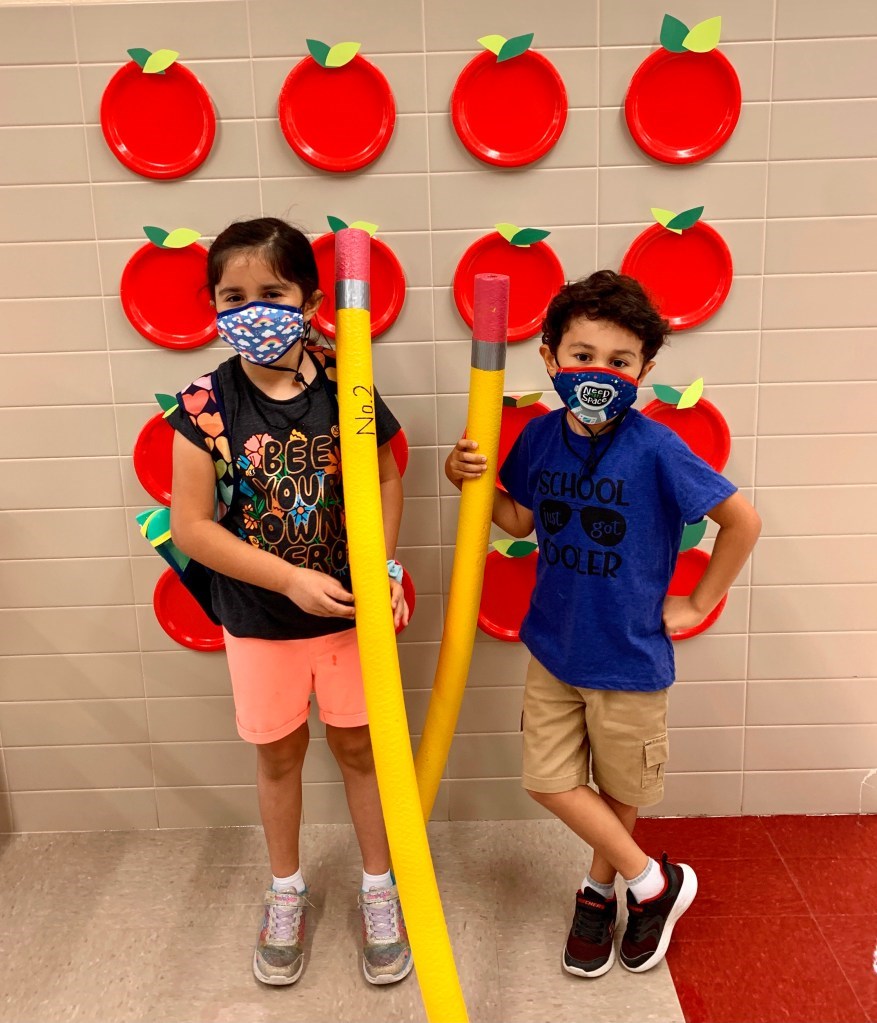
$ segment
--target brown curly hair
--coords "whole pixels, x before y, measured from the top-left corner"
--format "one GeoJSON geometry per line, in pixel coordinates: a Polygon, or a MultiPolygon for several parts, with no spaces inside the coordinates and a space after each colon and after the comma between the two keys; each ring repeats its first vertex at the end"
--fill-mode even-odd
{"type": "Polygon", "coordinates": [[[580,317],[611,322],[631,332],[641,341],[644,364],[652,360],[663,345],[671,331],[670,323],[662,318],[640,283],[634,278],[607,270],[599,270],[586,278],[565,284],[549,303],[542,325],[542,340],[555,358],[563,335],[573,320],[580,317]]]}

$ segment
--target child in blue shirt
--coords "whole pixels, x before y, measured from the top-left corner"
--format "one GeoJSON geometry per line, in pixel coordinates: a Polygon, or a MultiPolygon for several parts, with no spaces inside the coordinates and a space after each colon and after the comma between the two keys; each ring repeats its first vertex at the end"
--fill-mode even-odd
{"type": "MultiPolygon", "coordinates": [[[[536,529],[539,551],[536,584],[520,636],[532,655],[525,684],[523,782],[527,792],[594,848],[591,868],[576,896],[574,917],[563,955],[564,970],[580,977],[597,977],[614,965],[615,877],[619,872],[627,885],[628,924],[620,948],[621,964],[634,973],[651,969],[664,959],[674,925],[696,896],[697,878],[689,865],[651,859],[631,837],[639,808],[660,802],[668,750],[667,696],[675,675],[671,633],[697,626],[723,598],[749,556],[761,529],[758,513],[731,483],[696,456],[674,432],[632,409],[639,387],[670,330],[635,280],[606,270],[563,287],[547,308],[540,351],[564,408],[528,422],[499,473],[508,494],[497,490],[492,520],[510,535],[523,538],[536,529]],[[709,567],[690,596],[667,596],[685,524],[699,521],[705,514],[720,526],[709,567]],[[587,787],[591,776],[600,793],[587,787]]],[[[477,439],[461,439],[446,460],[446,475],[458,487],[483,473],[487,459],[477,453],[477,439]]]]}

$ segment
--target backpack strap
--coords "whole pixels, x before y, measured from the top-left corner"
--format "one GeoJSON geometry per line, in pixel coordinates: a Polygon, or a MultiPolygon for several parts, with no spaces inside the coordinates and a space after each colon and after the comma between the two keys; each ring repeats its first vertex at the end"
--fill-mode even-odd
{"type": "Polygon", "coordinates": [[[216,478],[217,510],[216,519],[222,519],[232,502],[236,482],[230,444],[230,437],[225,409],[220,390],[216,385],[215,374],[211,372],[195,381],[177,395],[178,402],[195,428],[204,439],[214,464],[216,478]]]}

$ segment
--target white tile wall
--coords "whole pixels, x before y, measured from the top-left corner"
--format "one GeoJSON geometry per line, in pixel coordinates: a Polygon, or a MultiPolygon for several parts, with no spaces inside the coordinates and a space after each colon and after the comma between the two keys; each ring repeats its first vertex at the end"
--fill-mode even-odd
{"type": "MultiPolygon", "coordinates": [[[[732,249],[737,274],[727,305],[702,328],[677,336],[661,355],[653,379],[680,387],[702,374],[735,439],[727,473],[757,501],[766,532],[714,630],[677,648],[679,682],[671,699],[672,758],[662,813],[843,812],[877,807],[863,780],[877,763],[877,359],[877,114],[873,70],[877,48],[877,7],[854,0],[796,0],[739,0],[724,12],[723,49],[738,71],[745,101],[737,133],[713,159],[685,168],[653,163],[632,144],[620,113],[628,77],[655,45],[664,5],[655,0],[558,0],[554,3],[379,0],[377,7],[330,0],[293,17],[285,0],[76,3],[0,3],[0,408],[5,487],[0,526],[0,826],[20,831],[251,823],[258,819],[250,748],[236,738],[228,672],[221,656],[184,651],[165,636],[152,615],[151,591],[163,565],[143,547],[131,517],[147,501],[131,470],[130,449],[158,391],[174,390],[223,358],[221,345],[185,354],[153,348],[126,322],[117,297],[120,274],[146,223],[196,227],[208,240],[234,218],[276,214],[322,234],[327,214],[374,221],[403,264],[410,289],[403,315],[375,345],[376,380],[406,429],[411,451],[400,553],[417,583],[419,607],[399,647],[410,725],[416,736],[424,720],[437,654],[456,527],[457,500],[440,467],[465,418],[469,335],[450,298],[452,273],[465,247],[500,219],[546,228],[569,277],[615,266],[656,205],[680,210],[700,203],[732,249]],[[391,82],[400,115],[390,147],[375,165],[352,176],[320,174],[291,153],[276,124],[276,98],[286,73],[305,52],[304,37],[357,39],[391,82]],[[565,79],[571,110],[562,141],[537,166],[506,171],[482,166],[457,141],[447,117],[449,90],[483,34],[531,32],[565,79]],[[102,89],[132,46],[173,47],[210,90],[219,115],[215,150],[190,179],[149,182],[122,168],[105,146],[98,119],[102,89]]],[[[543,815],[519,788],[520,710],[525,650],[478,635],[459,727],[435,813],[447,819],[543,815]]],[[[343,791],[317,721],[306,769],[305,819],[345,820],[343,791]]],[[[511,394],[547,387],[535,340],[510,347],[505,385],[511,394]]],[[[698,0],[679,0],[673,13],[691,24],[716,13],[698,0]]]]}

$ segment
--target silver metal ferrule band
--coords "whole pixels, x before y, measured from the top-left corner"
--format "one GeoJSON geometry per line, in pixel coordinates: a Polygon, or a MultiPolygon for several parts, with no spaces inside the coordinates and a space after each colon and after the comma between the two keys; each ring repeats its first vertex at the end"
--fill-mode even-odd
{"type": "Polygon", "coordinates": [[[370,287],[367,281],[349,279],[336,281],[335,288],[335,302],[336,308],[370,310],[370,287]]]}
{"type": "Polygon", "coordinates": [[[493,371],[504,369],[506,364],[506,353],[507,345],[502,343],[473,340],[471,354],[471,367],[476,369],[493,371]]]}

